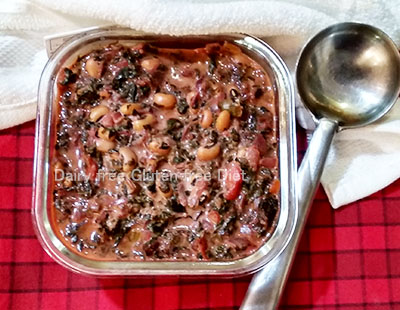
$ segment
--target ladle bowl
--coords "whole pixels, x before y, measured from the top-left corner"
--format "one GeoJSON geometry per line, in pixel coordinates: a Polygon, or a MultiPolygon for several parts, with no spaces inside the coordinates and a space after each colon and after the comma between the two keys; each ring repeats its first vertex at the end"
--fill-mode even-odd
{"type": "Polygon", "coordinates": [[[378,29],[369,25],[350,23],[343,23],[327,28],[315,36],[305,47],[298,62],[296,77],[299,95],[308,108],[317,119],[324,117],[338,122],[340,127],[352,127],[365,125],[378,119],[390,109],[397,98],[400,84],[399,57],[398,49],[388,36],[378,29]]]}

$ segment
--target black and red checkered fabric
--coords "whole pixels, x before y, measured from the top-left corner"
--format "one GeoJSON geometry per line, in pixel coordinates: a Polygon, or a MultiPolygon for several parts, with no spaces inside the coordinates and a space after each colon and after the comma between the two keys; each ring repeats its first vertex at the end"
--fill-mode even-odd
{"type": "MultiPolygon", "coordinates": [[[[32,176],[34,131],[34,122],[0,132],[0,309],[58,310],[115,309],[153,310],[182,309],[239,309],[251,277],[218,280],[212,279],[157,278],[105,279],[88,278],[69,272],[50,259],[41,247],[34,234],[31,219],[32,176]]],[[[313,205],[310,218],[297,255],[292,273],[281,304],[281,309],[377,310],[400,309],[400,180],[387,188],[363,200],[335,211],[331,209],[326,197],[320,189],[313,205]]],[[[299,150],[305,150],[304,135],[299,132],[299,150]]]]}

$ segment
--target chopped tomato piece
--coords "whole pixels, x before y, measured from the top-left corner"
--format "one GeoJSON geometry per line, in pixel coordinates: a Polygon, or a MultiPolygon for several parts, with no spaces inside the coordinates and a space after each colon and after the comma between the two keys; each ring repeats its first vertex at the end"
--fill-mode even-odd
{"type": "Polygon", "coordinates": [[[271,184],[269,191],[272,194],[277,194],[279,192],[280,188],[280,181],[278,179],[274,179],[271,184]]]}
{"type": "Polygon", "coordinates": [[[255,146],[259,151],[262,156],[266,154],[267,153],[268,145],[265,139],[262,134],[257,134],[253,142],[253,146],[255,146]]]}
{"type": "Polygon", "coordinates": [[[129,64],[128,60],[124,59],[115,64],[115,66],[119,69],[121,69],[127,67],[129,64]]]}
{"type": "Polygon", "coordinates": [[[150,230],[146,229],[142,229],[144,230],[139,230],[140,234],[140,239],[142,242],[146,242],[150,240],[151,240],[151,239],[153,235],[153,234],[150,230]]]}
{"type": "Polygon", "coordinates": [[[204,236],[193,241],[193,249],[197,251],[201,254],[203,258],[207,259],[208,257],[207,252],[206,252],[208,247],[207,240],[204,236]]]}
{"type": "Polygon", "coordinates": [[[273,157],[264,157],[259,161],[259,165],[266,168],[276,168],[277,164],[278,163],[277,158],[273,157]]]}
{"type": "Polygon", "coordinates": [[[242,171],[238,162],[232,162],[226,170],[226,172],[224,178],[224,198],[228,200],[232,200],[236,199],[239,195],[241,190],[243,178],[242,177],[242,171]]]}
{"type": "Polygon", "coordinates": [[[252,146],[248,148],[246,152],[246,157],[250,166],[253,171],[257,171],[260,155],[260,153],[258,149],[254,146],[252,146]]]}
{"type": "Polygon", "coordinates": [[[103,125],[103,126],[108,128],[113,127],[114,123],[113,121],[112,112],[111,112],[107,114],[102,117],[100,121],[101,125],[103,125]]]}
{"type": "Polygon", "coordinates": [[[112,119],[113,123],[113,124],[117,124],[121,123],[124,118],[122,114],[119,112],[115,112],[111,114],[112,119]]]}
{"type": "Polygon", "coordinates": [[[209,221],[214,224],[216,225],[217,224],[220,222],[220,215],[217,211],[213,210],[212,210],[208,212],[208,216],[207,216],[209,221]]]}

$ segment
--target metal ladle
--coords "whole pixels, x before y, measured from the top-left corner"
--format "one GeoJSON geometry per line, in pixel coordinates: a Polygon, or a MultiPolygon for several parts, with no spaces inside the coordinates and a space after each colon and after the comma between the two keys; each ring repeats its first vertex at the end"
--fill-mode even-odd
{"type": "Polygon", "coordinates": [[[310,205],[321,176],[328,152],[335,132],[339,130],[366,125],[380,118],[387,113],[394,104],[399,95],[400,87],[400,58],[398,48],[385,33],[378,29],[369,25],[354,23],[341,23],[330,27],[317,34],[304,48],[298,61],[296,75],[298,91],[305,105],[313,115],[318,124],[298,172],[297,182],[299,211],[295,229],[291,238],[285,250],[262,270],[255,275],[251,283],[243,304],[240,310],[271,310],[276,309],[283,291],[302,231],[305,225],[310,205]]]}

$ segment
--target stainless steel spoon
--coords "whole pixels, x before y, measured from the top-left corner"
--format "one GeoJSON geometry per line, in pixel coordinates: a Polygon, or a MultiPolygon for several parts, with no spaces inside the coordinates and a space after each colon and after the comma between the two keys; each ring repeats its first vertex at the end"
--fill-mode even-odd
{"type": "Polygon", "coordinates": [[[305,105],[312,113],[318,125],[314,133],[304,158],[299,169],[297,181],[299,213],[293,235],[284,251],[259,272],[253,278],[241,309],[246,310],[269,310],[276,309],[283,291],[302,231],[305,225],[310,205],[319,182],[328,152],[333,138],[336,131],[366,125],[380,118],[389,111],[399,96],[400,88],[400,57],[397,47],[385,33],[378,29],[369,25],[354,23],[341,23],[330,27],[317,34],[304,48],[298,61],[296,75],[298,91],[305,105]]]}

